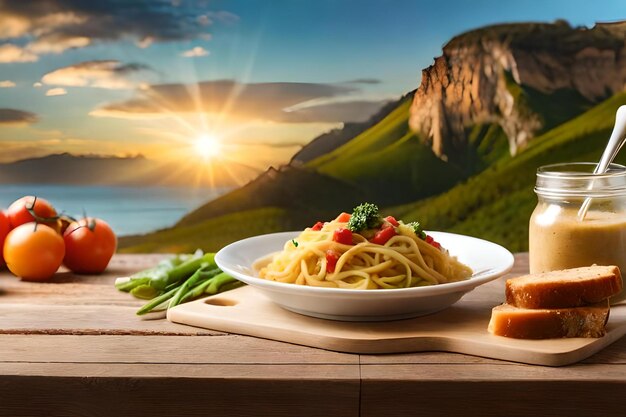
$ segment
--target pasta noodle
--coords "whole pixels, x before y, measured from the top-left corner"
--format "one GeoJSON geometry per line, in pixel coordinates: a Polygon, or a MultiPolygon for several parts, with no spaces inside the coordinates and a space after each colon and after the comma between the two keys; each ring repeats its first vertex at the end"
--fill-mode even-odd
{"type": "Polygon", "coordinates": [[[333,287],[353,289],[393,289],[432,285],[463,280],[472,275],[472,269],[458,261],[430,237],[422,233],[426,240],[419,237],[411,227],[393,219],[396,224],[384,224],[377,232],[393,226],[393,231],[385,233],[391,237],[383,244],[373,243],[376,239],[370,237],[376,230],[353,233],[348,230],[347,222],[335,220],[316,227],[306,229],[295,239],[285,243],[283,251],[257,261],[254,266],[261,278],[281,282],[320,287],[333,287]],[[364,235],[370,235],[369,241],[364,235]]]}

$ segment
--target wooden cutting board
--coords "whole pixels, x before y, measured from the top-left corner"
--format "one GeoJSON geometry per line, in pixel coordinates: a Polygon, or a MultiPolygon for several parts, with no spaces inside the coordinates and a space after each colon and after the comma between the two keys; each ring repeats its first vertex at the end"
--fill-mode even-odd
{"type": "Polygon", "coordinates": [[[622,337],[626,332],[626,305],[612,307],[606,335],[602,338],[592,339],[577,338],[541,340],[520,340],[491,335],[487,330],[492,307],[502,302],[504,281],[499,280],[478,288],[451,307],[439,313],[417,318],[385,322],[341,322],[308,317],[282,309],[251,287],[243,287],[232,291],[178,306],[167,312],[169,321],[198,327],[264,338],[336,351],[354,353],[389,353],[431,351],[445,351],[539,365],[560,366],[577,362],[590,356],[622,337]]]}

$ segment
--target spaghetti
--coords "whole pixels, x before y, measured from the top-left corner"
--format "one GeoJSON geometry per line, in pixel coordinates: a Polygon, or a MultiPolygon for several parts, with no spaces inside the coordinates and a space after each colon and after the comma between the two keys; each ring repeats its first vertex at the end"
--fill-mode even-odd
{"type": "Polygon", "coordinates": [[[377,219],[365,221],[361,214],[361,230],[356,219],[360,214],[358,206],[352,215],[344,213],[333,221],[324,223],[318,222],[315,226],[305,229],[296,239],[286,242],[282,251],[268,258],[257,261],[255,268],[261,278],[282,282],[321,287],[333,287],[355,289],[393,289],[432,285],[468,279],[472,274],[472,270],[455,259],[431,237],[425,234],[416,223],[405,224],[390,217],[382,219],[374,208],[377,219]]]}

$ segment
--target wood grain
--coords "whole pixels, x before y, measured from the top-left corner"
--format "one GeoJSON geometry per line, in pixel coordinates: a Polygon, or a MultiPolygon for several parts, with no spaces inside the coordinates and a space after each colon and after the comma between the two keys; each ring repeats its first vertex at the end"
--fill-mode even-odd
{"type": "Polygon", "coordinates": [[[432,381],[427,380],[399,381],[395,382],[370,380],[363,381],[361,391],[361,416],[368,417],[390,415],[432,415],[443,416],[518,417],[537,416],[548,417],[571,416],[600,417],[623,415],[623,408],[618,399],[623,397],[625,386],[623,382],[611,381],[541,381],[511,380],[458,382],[453,379],[453,375],[449,375],[450,380],[432,381]]]}
{"type": "Polygon", "coordinates": [[[162,320],[143,320],[135,315],[136,307],[130,307],[92,304],[88,305],[61,305],[57,303],[51,305],[22,303],[18,304],[8,303],[0,303],[0,334],[59,334],[90,335],[97,334],[108,335],[138,334],[175,335],[215,335],[224,333],[205,329],[194,328],[180,325],[162,320]]]}
{"type": "Polygon", "coordinates": [[[359,356],[333,352],[301,346],[235,335],[228,335],[209,337],[182,337],[145,335],[141,336],[63,336],[41,335],[0,335],[0,363],[30,362],[50,363],[91,363],[162,364],[346,364],[359,365],[359,356]],[[54,350],[44,349],[34,349],[33,346],[54,346],[54,350]]]}
{"type": "MultiPolygon", "coordinates": [[[[133,313],[143,302],[113,288],[113,279],[154,265],[163,255],[115,255],[109,271],[101,276],[82,276],[62,272],[50,284],[26,283],[0,272],[0,375],[0,416],[131,416],[217,415],[239,416],[400,415],[479,415],[483,416],[568,415],[602,416],[623,414],[620,398],[626,390],[626,339],[622,339],[578,365],[559,368],[545,368],[458,354],[435,352],[382,355],[345,354],[284,343],[173,324],[163,320],[141,321],[133,313]]],[[[527,254],[518,254],[512,276],[527,273],[527,254]]],[[[481,293],[476,291],[465,296],[469,302],[481,302],[481,293]]],[[[503,295],[504,278],[493,283],[493,291],[503,295]]]]}
{"type": "Polygon", "coordinates": [[[64,271],[59,273],[49,282],[30,282],[22,281],[6,272],[0,273],[0,334],[127,334],[214,335],[220,332],[178,325],[162,320],[143,320],[134,313],[145,301],[136,299],[129,294],[118,291],[113,284],[116,277],[128,275],[153,266],[166,255],[115,255],[105,273],[98,275],[79,275],[64,271]]]}
{"type": "Polygon", "coordinates": [[[0,364],[2,401],[0,405],[0,415],[17,416],[139,416],[312,416],[326,415],[357,416],[359,407],[359,383],[357,366],[335,365],[317,365],[310,367],[299,365],[268,365],[251,367],[243,365],[120,365],[110,364],[105,367],[97,364],[39,364],[27,366],[22,364],[0,364]]]}

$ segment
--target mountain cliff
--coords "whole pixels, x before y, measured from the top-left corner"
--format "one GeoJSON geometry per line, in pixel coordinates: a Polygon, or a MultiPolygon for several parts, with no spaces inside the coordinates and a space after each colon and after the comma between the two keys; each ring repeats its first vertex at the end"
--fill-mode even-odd
{"type": "Polygon", "coordinates": [[[465,33],[454,38],[444,46],[442,56],[436,58],[434,64],[423,70],[421,84],[416,92],[411,110],[410,126],[431,145],[434,152],[443,159],[455,159],[456,154],[463,152],[468,142],[468,127],[479,124],[498,124],[508,137],[510,153],[515,156],[537,134],[566,120],[595,104],[623,90],[626,82],[626,22],[599,24],[592,28],[573,28],[563,21],[552,23],[531,23],[496,25],[465,33]]]}

